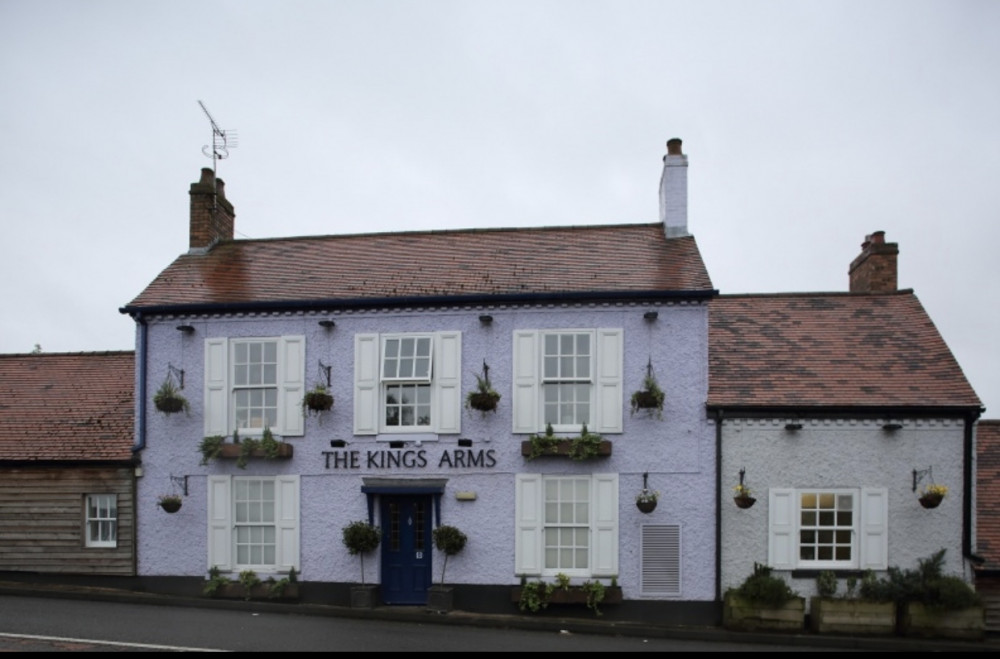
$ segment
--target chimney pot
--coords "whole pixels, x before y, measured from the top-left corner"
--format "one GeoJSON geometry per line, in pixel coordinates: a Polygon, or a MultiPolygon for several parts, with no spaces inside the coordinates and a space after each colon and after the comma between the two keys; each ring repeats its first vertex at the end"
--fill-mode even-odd
{"type": "Polygon", "coordinates": [[[666,142],[667,146],[668,155],[674,155],[678,156],[682,155],[682,140],[679,138],[672,138],[666,142]]]}

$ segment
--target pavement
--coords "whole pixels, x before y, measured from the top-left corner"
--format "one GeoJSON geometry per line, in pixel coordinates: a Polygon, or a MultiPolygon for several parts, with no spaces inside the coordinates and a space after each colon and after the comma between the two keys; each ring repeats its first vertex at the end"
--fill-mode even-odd
{"type": "Polygon", "coordinates": [[[181,596],[111,588],[70,584],[0,581],[0,595],[76,599],[199,608],[213,608],[418,623],[589,634],[751,644],[779,645],[807,648],[825,648],[858,651],[906,652],[1000,652],[1000,635],[988,632],[983,640],[964,640],[893,637],[863,637],[809,633],[780,633],[735,631],[713,626],[702,627],[661,625],[651,623],[581,618],[535,617],[527,615],[484,614],[456,610],[440,613],[421,607],[401,607],[379,606],[370,610],[323,604],[250,601],[181,596]]]}

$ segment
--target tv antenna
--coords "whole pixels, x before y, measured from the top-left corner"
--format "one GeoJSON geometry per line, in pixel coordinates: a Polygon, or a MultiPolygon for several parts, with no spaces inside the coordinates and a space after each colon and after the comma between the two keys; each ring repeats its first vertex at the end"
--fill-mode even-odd
{"type": "Polygon", "coordinates": [[[211,124],[213,133],[211,147],[207,145],[203,146],[202,150],[204,155],[213,159],[213,172],[215,172],[217,161],[229,157],[229,149],[234,148],[238,146],[238,137],[235,130],[226,131],[220,128],[203,103],[199,100],[198,102],[205,114],[209,119],[211,124]]]}

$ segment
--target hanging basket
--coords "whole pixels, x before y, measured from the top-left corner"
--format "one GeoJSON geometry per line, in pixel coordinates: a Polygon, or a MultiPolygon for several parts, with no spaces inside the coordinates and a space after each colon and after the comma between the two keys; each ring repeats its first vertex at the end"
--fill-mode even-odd
{"type": "Polygon", "coordinates": [[[484,412],[495,411],[497,407],[500,396],[497,392],[471,392],[468,396],[468,403],[471,408],[484,412]]]}
{"type": "Polygon", "coordinates": [[[919,501],[922,506],[927,509],[932,509],[939,506],[943,499],[943,495],[935,494],[925,494],[919,498],[919,501]]]}
{"type": "Polygon", "coordinates": [[[160,500],[159,505],[165,512],[170,513],[174,513],[180,510],[182,506],[182,501],[179,499],[172,498],[168,499],[160,500]]]}
{"type": "Polygon", "coordinates": [[[332,395],[325,391],[317,390],[306,392],[304,399],[304,404],[309,411],[316,412],[328,411],[333,407],[334,399],[332,395]]]}
{"type": "Polygon", "coordinates": [[[656,509],[657,505],[657,500],[648,499],[644,500],[637,500],[636,503],[637,508],[643,513],[648,514],[652,512],[656,509]]]}
{"type": "Polygon", "coordinates": [[[744,496],[738,496],[734,497],[734,501],[739,508],[743,509],[747,509],[753,506],[756,501],[756,498],[744,496]]]}

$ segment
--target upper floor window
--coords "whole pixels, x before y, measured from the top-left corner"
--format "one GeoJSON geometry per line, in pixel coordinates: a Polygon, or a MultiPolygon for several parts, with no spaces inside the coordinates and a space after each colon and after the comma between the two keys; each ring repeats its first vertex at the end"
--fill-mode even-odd
{"type": "Polygon", "coordinates": [[[117,547],[117,496],[113,494],[88,494],[86,498],[85,524],[86,528],[86,547],[117,547]]]}
{"type": "Polygon", "coordinates": [[[585,424],[593,432],[621,432],[624,404],[622,396],[623,362],[623,333],[621,329],[576,330],[519,330],[514,333],[514,432],[529,433],[543,431],[550,423],[556,432],[579,432],[585,424]]]}
{"type": "Polygon", "coordinates": [[[259,435],[266,426],[279,435],[303,435],[304,429],[301,401],[304,395],[304,337],[299,336],[256,338],[212,338],[205,341],[205,435],[230,435],[234,430],[244,435],[259,435]]]}
{"type": "Polygon", "coordinates": [[[515,541],[516,574],[552,576],[559,573],[581,577],[616,575],[618,571],[617,549],[618,545],[618,479],[616,474],[594,474],[567,476],[532,474],[517,474],[516,479],[515,514],[517,522],[515,541]]]}
{"type": "Polygon", "coordinates": [[[770,527],[769,564],[779,569],[885,569],[887,565],[887,490],[878,488],[812,488],[808,489],[771,489],[769,502],[770,527]]]}
{"type": "Polygon", "coordinates": [[[435,433],[459,433],[460,427],[462,396],[460,388],[461,360],[461,334],[457,331],[413,334],[358,334],[355,338],[355,389],[354,434],[435,433]]]}

